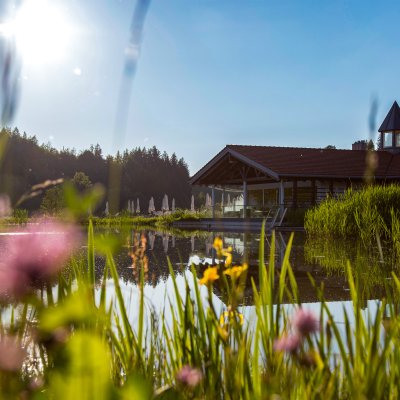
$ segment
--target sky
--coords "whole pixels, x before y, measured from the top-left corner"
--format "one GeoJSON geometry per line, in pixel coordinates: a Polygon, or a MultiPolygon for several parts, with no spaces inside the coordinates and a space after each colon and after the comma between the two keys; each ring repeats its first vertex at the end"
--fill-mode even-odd
{"type": "Polygon", "coordinates": [[[51,0],[53,14],[46,12],[45,0],[43,4],[40,18],[53,17],[58,22],[49,28],[56,39],[59,27],[68,32],[67,39],[55,47],[41,48],[28,40],[34,36],[25,31],[29,48],[22,51],[21,92],[19,106],[12,125],[58,148],[75,148],[79,151],[97,143],[102,147],[104,154],[115,154],[117,149],[157,146],[161,151],[173,152],[186,160],[192,175],[227,144],[315,147],[334,145],[339,148],[350,148],[353,141],[369,138],[368,120],[372,99],[378,100],[377,124],[378,128],[394,100],[400,101],[400,35],[397,22],[400,15],[400,1],[300,0],[292,1],[246,0],[152,0],[144,25],[143,38],[136,74],[131,85],[132,92],[127,114],[126,136],[123,142],[114,140],[115,122],[124,61],[135,0],[51,0]]]}

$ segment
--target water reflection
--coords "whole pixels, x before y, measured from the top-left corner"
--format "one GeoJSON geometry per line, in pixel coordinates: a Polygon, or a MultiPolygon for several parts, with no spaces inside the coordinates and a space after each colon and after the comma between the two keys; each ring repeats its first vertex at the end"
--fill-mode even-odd
{"type": "MultiPolygon", "coordinates": [[[[350,264],[353,274],[357,276],[364,292],[374,291],[376,296],[380,294],[392,280],[392,272],[399,273],[398,258],[393,248],[387,247],[380,250],[378,246],[365,246],[362,242],[354,241],[317,239],[311,240],[307,239],[304,245],[304,255],[306,264],[314,262],[322,268],[328,276],[345,276],[347,265],[350,264]]],[[[370,296],[374,296],[372,292],[370,296]]]]}
{"type": "MultiPolygon", "coordinates": [[[[192,263],[197,265],[198,277],[202,277],[202,272],[207,265],[216,261],[213,243],[216,236],[222,237],[225,247],[232,246],[234,263],[240,264],[245,260],[249,265],[246,288],[244,292],[243,305],[253,305],[253,291],[251,285],[251,278],[258,285],[258,260],[260,240],[260,235],[251,233],[187,232],[167,232],[149,231],[139,232],[130,232],[128,247],[124,247],[116,256],[119,273],[122,281],[127,285],[136,285],[138,281],[138,272],[129,268],[133,262],[129,254],[129,248],[139,241],[140,235],[144,234],[147,240],[147,247],[145,253],[148,259],[148,265],[145,278],[147,285],[152,287],[163,296],[167,290],[166,283],[169,277],[167,257],[170,261],[175,274],[179,276],[188,271],[192,263]]],[[[376,269],[383,266],[371,264],[370,268],[365,268],[369,262],[358,247],[353,244],[345,248],[338,246],[335,251],[325,245],[319,244],[313,246],[311,242],[306,240],[305,235],[301,233],[296,233],[290,255],[290,261],[299,288],[300,300],[304,303],[318,302],[319,298],[309,276],[313,278],[317,287],[323,287],[324,296],[326,301],[341,301],[350,299],[350,294],[344,272],[344,266],[348,258],[357,266],[364,265],[364,281],[369,290],[365,290],[365,302],[369,299],[376,299],[382,296],[384,288],[377,279],[371,277],[384,276],[376,269]]],[[[274,259],[277,267],[281,265],[286,249],[290,234],[278,232],[275,237],[275,250],[274,259]]],[[[268,267],[269,261],[272,236],[265,236],[265,263],[268,267]]],[[[104,262],[101,257],[97,257],[96,262],[99,280],[104,262]]],[[[223,293],[216,284],[213,292],[225,303],[223,293]]]]}

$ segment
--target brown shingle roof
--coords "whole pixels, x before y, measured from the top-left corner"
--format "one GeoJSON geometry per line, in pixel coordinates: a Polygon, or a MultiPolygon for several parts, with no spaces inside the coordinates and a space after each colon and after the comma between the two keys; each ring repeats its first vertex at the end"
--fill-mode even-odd
{"type": "MultiPolygon", "coordinates": [[[[270,180],[276,181],[280,179],[293,177],[308,178],[363,179],[366,168],[366,150],[348,150],[262,146],[261,146],[228,145],[193,176],[190,181],[193,184],[219,184],[228,179],[229,172],[233,168],[230,159],[235,159],[242,163],[260,171],[270,180]]],[[[378,179],[400,179],[400,156],[386,151],[378,151],[376,153],[378,164],[374,175],[378,179]]]]}
{"type": "MultiPolygon", "coordinates": [[[[270,169],[276,173],[281,177],[286,176],[300,176],[362,178],[364,175],[366,167],[366,152],[363,150],[349,150],[327,149],[305,148],[259,146],[228,145],[227,148],[239,153],[244,156],[270,169]]],[[[374,176],[382,178],[394,176],[400,177],[400,157],[386,151],[380,151],[376,153],[378,157],[378,166],[374,176]]]]}

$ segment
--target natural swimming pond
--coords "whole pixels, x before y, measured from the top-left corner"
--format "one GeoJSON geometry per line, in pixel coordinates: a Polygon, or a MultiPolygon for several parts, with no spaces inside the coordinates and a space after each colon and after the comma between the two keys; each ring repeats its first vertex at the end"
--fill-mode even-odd
{"type": "MultiPolygon", "coordinates": [[[[173,285],[168,266],[169,261],[176,276],[176,280],[181,294],[185,292],[185,277],[190,283],[193,279],[190,269],[191,264],[196,266],[197,278],[201,278],[206,266],[216,262],[216,253],[212,245],[216,237],[221,237],[225,248],[232,247],[233,264],[248,263],[246,284],[241,302],[241,311],[246,315],[252,315],[254,304],[252,281],[257,285],[259,276],[259,260],[260,234],[251,233],[182,231],[126,230],[111,229],[102,233],[119,237],[124,244],[115,256],[121,285],[132,321],[136,319],[139,272],[139,268],[132,268],[132,252],[138,251],[145,242],[144,254],[148,259],[144,279],[144,293],[147,305],[159,313],[165,310],[168,316],[167,303],[174,302],[173,285]]],[[[323,289],[323,295],[337,322],[341,322],[343,318],[343,309],[351,308],[351,296],[345,272],[349,260],[363,285],[363,300],[366,310],[374,311],[376,302],[384,296],[385,284],[391,279],[392,259],[382,261],[378,249],[367,249],[360,243],[339,242],[326,240],[308,240],[304,232],[295,232],[289,258],[299,290],[299,301],[318,314],[320,310],[320,299],[316,287],[323,289]]],[[[269,265],[272,242],[274,241],[274,258],[278,273],[290,240],[291,232],[276,232],[274,236],[265,234],[265,265],[269,265]]],[[[215,308],[222,312],[229,306],[226,295],[217,283],[213,288],[215,308]]],[[[97,282],[101,282],[105,259],[96,256],[97,282]]],[[[108,285],[112,292],[113,283],[110,277],[108,285]]],[[[207,298],[207,289],[203,288],[203,297],[207,298]]]]}
{"type": "MultiPolygon", "coordinates": [[[[138,292],[139,268],[133,268],[132,254],[138,252],[147,259],[144,277],[144,293],[148,306],[160,313],[165,307],[167,299],[173,301],[173,283],[170,275],[168,262],[172,267],[182,294],[185,292],[185,277],[189,282],[193,280],[190,266],[195,265],[197,278],[201,278],[205,268],[217,262],[215,250],[212,245],[216,237],[220,237],[225,248],[232,248],[233,265],[248,263],[246,283],[240,305],[243,310],[251,310],[254,304],[252,281],[258,286],[259,274],[259,262],[260,234],[247,232],[165,231],[109,228],[96,231],[96,234],[119,241],[120,245],[114,256],[125,298],[131,313],[135,314],[136,293],[138,292]]],[[[304,232],[295,232],[289,253],[289,259],[299,290],[299,301],[319,313],[320,297],[315,287],[322,289],[324,299],[336,311],[334,313],[340,320],[343,306],[348,306],[351,297],[346,275],[346,264],[350,263],[362,286],[363,301],[367,308],[385,295],[385,285],[392,280],[391,271],[397,272],[397,259],[393,253],[385,250],[382,255],[377,248],[367,248],[360,242],[329,240],[325,238],[309,240],[304,232]]],[[[264,244],[264,262],[268,269],[272,250],[274,247],[274,261],[278,272],[285,256],[292,232],[278,232],[273,234],[266,234],[264,244]]],[[[228,306],[226,296],[217,283],[213,286],[214,302],[221,311],[228,306]]],[[[100,254],[95,256],[96,275],[96,284],[99,289],[102,280],[105,260],[100,254]]],[[[0,234],[0,251],[3,237],[10,233],[5,232],[0,234]]],[[[108,286],[113,293],[113,281],[109,278],[108,286]]],[[[86,253],[86,246],[82,246],[82,253],[86,253]]]]}

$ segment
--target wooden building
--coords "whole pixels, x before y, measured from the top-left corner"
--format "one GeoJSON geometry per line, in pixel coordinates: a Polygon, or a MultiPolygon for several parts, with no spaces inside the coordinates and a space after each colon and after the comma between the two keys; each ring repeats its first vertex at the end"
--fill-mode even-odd
{"type": "Polygon", "coordinates": [[[236,216],[261,217],[271,206],[278,205],[282,211],[285,208],[307,208],[318,203],[330,195],[342,194],[347,188],[359,188],[364,184],[366,173],[372,173],[374,182],[379,183],[399,182],[400,178],[400,109],[396,101],[380,127],[382,148],[372,154],[365,150],[347,150],[335,149],[234,145],[227,145],[189,180],[192,185],[212,187],[213,211],[216,203],[216,191],[240,190],[243,194],[242,206],[236,216]]]}

